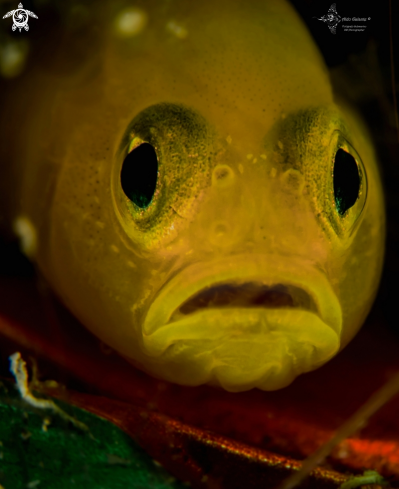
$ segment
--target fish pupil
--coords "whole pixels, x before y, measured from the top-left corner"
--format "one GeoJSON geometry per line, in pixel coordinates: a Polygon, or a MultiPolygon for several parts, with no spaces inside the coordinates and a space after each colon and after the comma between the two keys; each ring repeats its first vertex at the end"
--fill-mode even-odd
{"type": "Polygon", "coordinates": [[[356,161],[353,156],[342,149],[339,149],[335,155],[334,172],[333,178],[334,184],[334,194],[336,206],[338,212],[341,216],[350,208],[354,205],[358,197],[360,188],[360,179],[358,167],[356,161]]]}
{"type": "Polygon", "coordinates": [[[121,175],[121,186],[126,196],[135,204],[141,208],[145,208],[149,206],[153,198],[156,187],[158,172],[158,159],[154,147],[148,143],[142,143],[131,151],[125,158],[122,166],[121,175]]]}

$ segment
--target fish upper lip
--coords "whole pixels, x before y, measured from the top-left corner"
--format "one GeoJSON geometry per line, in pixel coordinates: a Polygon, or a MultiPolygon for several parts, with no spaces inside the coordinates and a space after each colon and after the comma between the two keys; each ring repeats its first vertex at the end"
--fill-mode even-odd
{"type": "Polygon", "coordinates": [[[189,265],[179,272],[168,282],[161,289],[150,307],[144,320],[143,331],[143,336],[149,336],[164,326],[173,324],[171,320],[175,312],[188,300],[203,289],[222,283],[234,283],[255,282],[270,286],[278,284],[289,285],[303,289],[312,299],[316,305],[317,312],[312,311],[319,316],[323,322],[340,336],[342,325],[342,315],[340,303],[325,274],[316,268],[313,262],[300,257],[289,257],[276,254],[255,254],[247,255],[241,254],[208,261],[199,262],[189,265]]]}

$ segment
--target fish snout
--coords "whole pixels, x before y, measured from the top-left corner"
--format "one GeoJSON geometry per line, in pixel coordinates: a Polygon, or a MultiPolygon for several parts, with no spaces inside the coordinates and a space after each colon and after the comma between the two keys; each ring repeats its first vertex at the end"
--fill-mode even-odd
{"type": "Polygon", "coordinates": [[[313,256],[320,261],[324,261],[328,248],[324,243],[317,220],[312,209],[305,187],[306,183],[303,174],[297,170],[291,169],[279,172],[272,164],[266,165],[262,160],[251,166],[219,164],[212,171],[212,183],[199,207],[198,213],[193,219],[187,229],[191,249],[210,253],[251,252],[256,251],[267,253],[298,254],[302,256],[313,256]]]}
{"type": "Polygon", "coordinates": [[[234,165],[219,164],[212,170],[211,184],[201,205],[198,213],[189,229],[189,233],[193,241],[193,248],[202,247],[207,250],[223,250],[235,248],[250,232],[252,220],[255,216],[255,205],[246,181],[234,165]]]}

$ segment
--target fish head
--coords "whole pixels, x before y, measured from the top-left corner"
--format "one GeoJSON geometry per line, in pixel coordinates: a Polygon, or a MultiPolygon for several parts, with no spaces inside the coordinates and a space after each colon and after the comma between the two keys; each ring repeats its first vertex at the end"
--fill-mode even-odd
{"type": "Polygon", "coordinates": [[[300,374],[315,369],[334,356],[354,335],[366,317],[377,289],[383,259],[384,219],[382,188],[370,137],[356,114],[334,96],[327,72],[317,48],[293,9],[286,2],[274,1],[244,5],[239,2],[218,1],[218,9],[210,2],[185,4],[165,18],[155,6],[141,9],[148,21],[137,36],[125,38],[110,21],[102,46],[100,69],[78,86],[65,86],[57,100],[57,154],[62,154],[50,212],[49,239],[38,260],[64,301],[89,329],[136,365],[155,376],[185,385],[214,384],[234,392],[255,387],[268,390],[284,387],[300,374]],[[184,29],[173,20],[180,16],[184,29]]]}

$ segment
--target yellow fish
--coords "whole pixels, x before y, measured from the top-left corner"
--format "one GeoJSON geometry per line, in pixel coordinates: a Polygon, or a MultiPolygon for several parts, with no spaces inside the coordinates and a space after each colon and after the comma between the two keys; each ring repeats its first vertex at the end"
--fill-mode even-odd
{"type": "Polygon", "coordinates": [[[87,28],[67,29],[49,57],[34,56],[29,69],[7,84],[2,115],[2,157],[12,172],[3,180],[9,218],[27,254],[34,260],[62,300],[87,328],[138,367],[155,376],[184,385],[213,384],[233,392],[256,388],[271,390],[286,386],[299,374],[313,370],[332,358],[355,334],[367,316],[377,290],[383,259],[385,228],[383,193],[375,154],[367,130],[355,111],[335,95],[322,57],[294,8],[284,0],[206,0],[199,2],[153,0],[122,7],[107,1],[90,10],[81,6],[87,28]]]}

